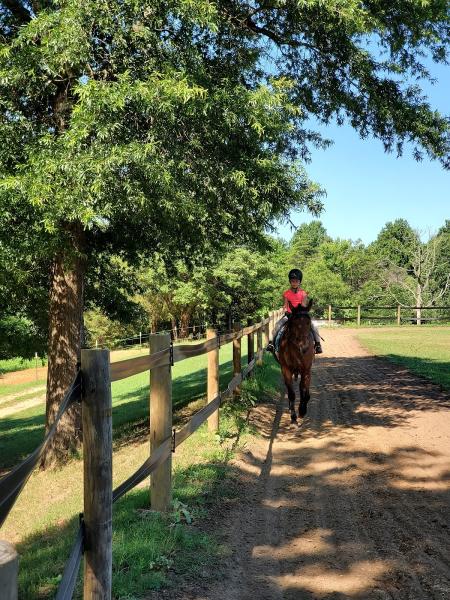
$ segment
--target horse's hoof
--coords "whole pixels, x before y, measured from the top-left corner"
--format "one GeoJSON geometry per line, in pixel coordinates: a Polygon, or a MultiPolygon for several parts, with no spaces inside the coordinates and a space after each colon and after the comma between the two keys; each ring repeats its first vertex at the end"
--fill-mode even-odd
{"type": "Polygon", "coordinates": [[[299,406],[299,414],[302,418],[303,417],[306,415],[307,411],[307,403],[305,402],[301,402],[299,406]]]}

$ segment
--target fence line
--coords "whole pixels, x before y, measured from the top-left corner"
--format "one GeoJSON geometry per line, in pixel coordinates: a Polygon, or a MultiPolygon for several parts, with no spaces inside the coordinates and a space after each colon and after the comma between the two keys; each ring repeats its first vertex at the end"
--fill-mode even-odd
{"type": "Polygon", "coordinates": [[[328,305],[328,323],[331,327],[332,322],[341,322],[356,321],[357,326],[361,326],[361,321],[389,321],[396,322],[399,327],[404,323],[421,325],[426,322],[450,322],[450,313],[446,316],[436,316],[430,317],[424,316],[424,311],[450,311],[450,306],[405,306],[399,304],[388,306],[366,306],[362,305],[346,306],[338,306],[328,305]],[[378,310],[389,310],[396,311],[391,315],[363,314],[363,310],[367,312],[378,310]],[[341,311],[357,311],[354,316],[343,315],[341,311]],[[405,315],[405,311],[411,311],[409,315],[405,315]],[[415,310],[415,316],[411,313],[415,310]]]}
{"type": "MultiPolygon", "coordinates": [[[[85,562],[84,600],[110,596],[112,572],[112,526],[110,517],[112,504],[150,475],[152,475],[152,505],[157,496],[163,498],[161,509],[167,510],[171,491],[160,487],[171,483],[154,477],[156,472],[171,462],[171,454],[208,419],[212,419],[213,427],[218,427],[218,413],[220,405],[237,391],[242,381],[250,375],[256,364],[261,364],[265,345],[276,321],[283,314],[280,308],[258,323],[249,325],[224,334],[209,332],[207,340],[201,344],[173,346],[173,342],[165,340],[167,346],[152,353],[151,337],[149,355],[110,364],[108,350],[83,350],[82,365],[64,397],[54,422],[38,448],[0,480],[0,526],[6,518],[53,435],[63,414],[76,401],[83,401],[83,427],[85,499],[84,514],[80,514],[80,524],[56,594],[56,600],[71,600],[75,587],[83,553],[85,562]],[[171,381],[170,367],[180,360],[209,353],[217,357],[217,363],[208,360],[208,380],[214,369],[218,370],[218,354],[221,346],[233,341],[234,373],[225,391],[207,395],[207,404],[201,409],[179,430],[169,428],[152,450],[151,454],[135,472],[113,490],[108,466],[112,460],[112,436],[111,383],[147,370],[152,374],[151,380],[157,381],[157,369],[167,368],[165,377],[171,381]],[[248,364],[242,372],[236,360],[241,353],[241,342],[246,335],[248,343],[248,364]],[[257,336],[257,353],[253,353],[255,332],[257,336]]],[[[160,395],[153,393],[153,402],[159,404],[167,411],[172,424],[171,385],[161,380],[160,395]]],[[[154,342],[163,336],[152,334],[154,342]]],[[[0,564],[0,579],[3,572],[0,564]]]]}

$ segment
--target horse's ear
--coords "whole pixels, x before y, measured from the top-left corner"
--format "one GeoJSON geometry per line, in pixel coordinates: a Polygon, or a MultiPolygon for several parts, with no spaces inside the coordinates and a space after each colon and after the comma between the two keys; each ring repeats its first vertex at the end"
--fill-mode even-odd
{"type": "Polygon", "coordinates": [[[310,310],[314,302],[313,299],[310,299],[309,301],[306,309],[308,310],[306,311],[310,311],[310,310]]]}

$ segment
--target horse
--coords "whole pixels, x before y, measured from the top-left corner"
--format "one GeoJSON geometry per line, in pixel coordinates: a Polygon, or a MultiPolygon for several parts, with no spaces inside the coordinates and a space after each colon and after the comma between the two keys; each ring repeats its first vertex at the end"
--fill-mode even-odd
{"type": "Polygon", "coordinates": [[[279,347],[278,357],[288,394],[290,415],[292,424],[297,423],[297,415],[295,409],[295,393],[292,382],[294,375],[297,379],[300,374],[300,392],[299,415],[305,417],[307,410],[307,405],[310,398],[309,390],[311,378],[311,369],[315,354],[314,341],[311,330],[311,319],[309,313],[312,303],[311,299],[306,307],[301,306],[291,307],[291,314],[283,332],[279,347]]]}

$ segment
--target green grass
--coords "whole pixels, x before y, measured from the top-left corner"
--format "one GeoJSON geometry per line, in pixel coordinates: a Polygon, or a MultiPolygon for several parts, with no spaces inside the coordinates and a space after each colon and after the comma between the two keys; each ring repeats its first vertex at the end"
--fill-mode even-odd
{"type": "MultiPolygon", "coordinates": [[[[238,442],[245,443],[250,434],[245,415],[253,404],[264,400],[279,388],[279,369],[271,357],[267,357],[263,366],[257,369],[255,376],[243,383],[241,400],[228,402],[221,410],[219,435],[208,432],[206,424],[177,449],[173,457],[173,511],[165,516],[149,511],[148,480],[119,500],[114,507],[113,524],[113,600],[127,600],[144,597],[149,591],[172,585],[177,579],[215,577],[223,550],[213,532],[203,524],[212,511],[219,513],[223,503],[237,496],[236,474],[230,460],[238,442]]],[[[77,514],[82,508],[82,460],[74,459],[58,471],[34,472],[6,522],[1,536],[14,542],[20,555],[19,597],[29,600],[41,600],[54,597],[77,527],[77,514]]],[[[143,440],[129,439],[114,452],[113,470],[114,486],[122,481],[141,464],[148,454],[148,439],[143,440]]],[[[81,585],[79,581],[75,598],[81,598],[81,585]]]]}
{"type": "MultiPolygon", "coordinates": [[[[34,358],[30,359],[26,359],[19,357],[12,357],[14,358],[4,359],[0,360],[0,374],[12,372],[20,370],[28,369],[36,367],[36,361],[34,358]]],[[[47,363],[47,358],[38,358],[37,365],[39,367],[45,366],[47,363]]]]}
{"type": "Polygon", "coordinates": [[[30,382],[15,384],[5,384],[0,381],[0,399],[5,396],[14,394],[21,395],[17,400],[19,401],[23,400],[22,393],[27,394],[30,389],[46,385],[46,379],[41,379],[30,382]]]}
{"type": "MultiPolygon", "coordinates": [[[[0,469],[9,468],[27,456],[42,441],[45,421],[45,404],[32,407],[10,415],[0,420],[0,469]]],[[[117,443],[135,433],[137,429],[146,430],[149,410],[149,372],[145,372],[112,384],[114,438],[117,443]]],[[[173,379],[172,393],[176,423],[176,412],[195,400],[202,399],[206,395],[207,356],[203,355],[176,363],[173,369],[173,379]]],[[[220,388],[224,389],[232,376],[232,343],[222,346],[220,353],[220,388]]],[[[26,394],[28,388],[37,386],[38,381],[31,384],[20,384],[19,388],[26,394]]],[[[242,345],[242,365],[247,362],[245,341],[242,345]]],[[[19,395],[16,402],[22,401],[27,396],[19,395]]]]}
{"type": "Polygon", "coordinates": [[[413,372],[428,379],[433,382],[441,385],[450,390],[450,328],[426,328],[413,326],[402,328],[393,328],[377,331],[362,331],[357,333],[357,337],[365,347],[375,354],[386,358],[394,363],[404,365],[413,372]]]}

